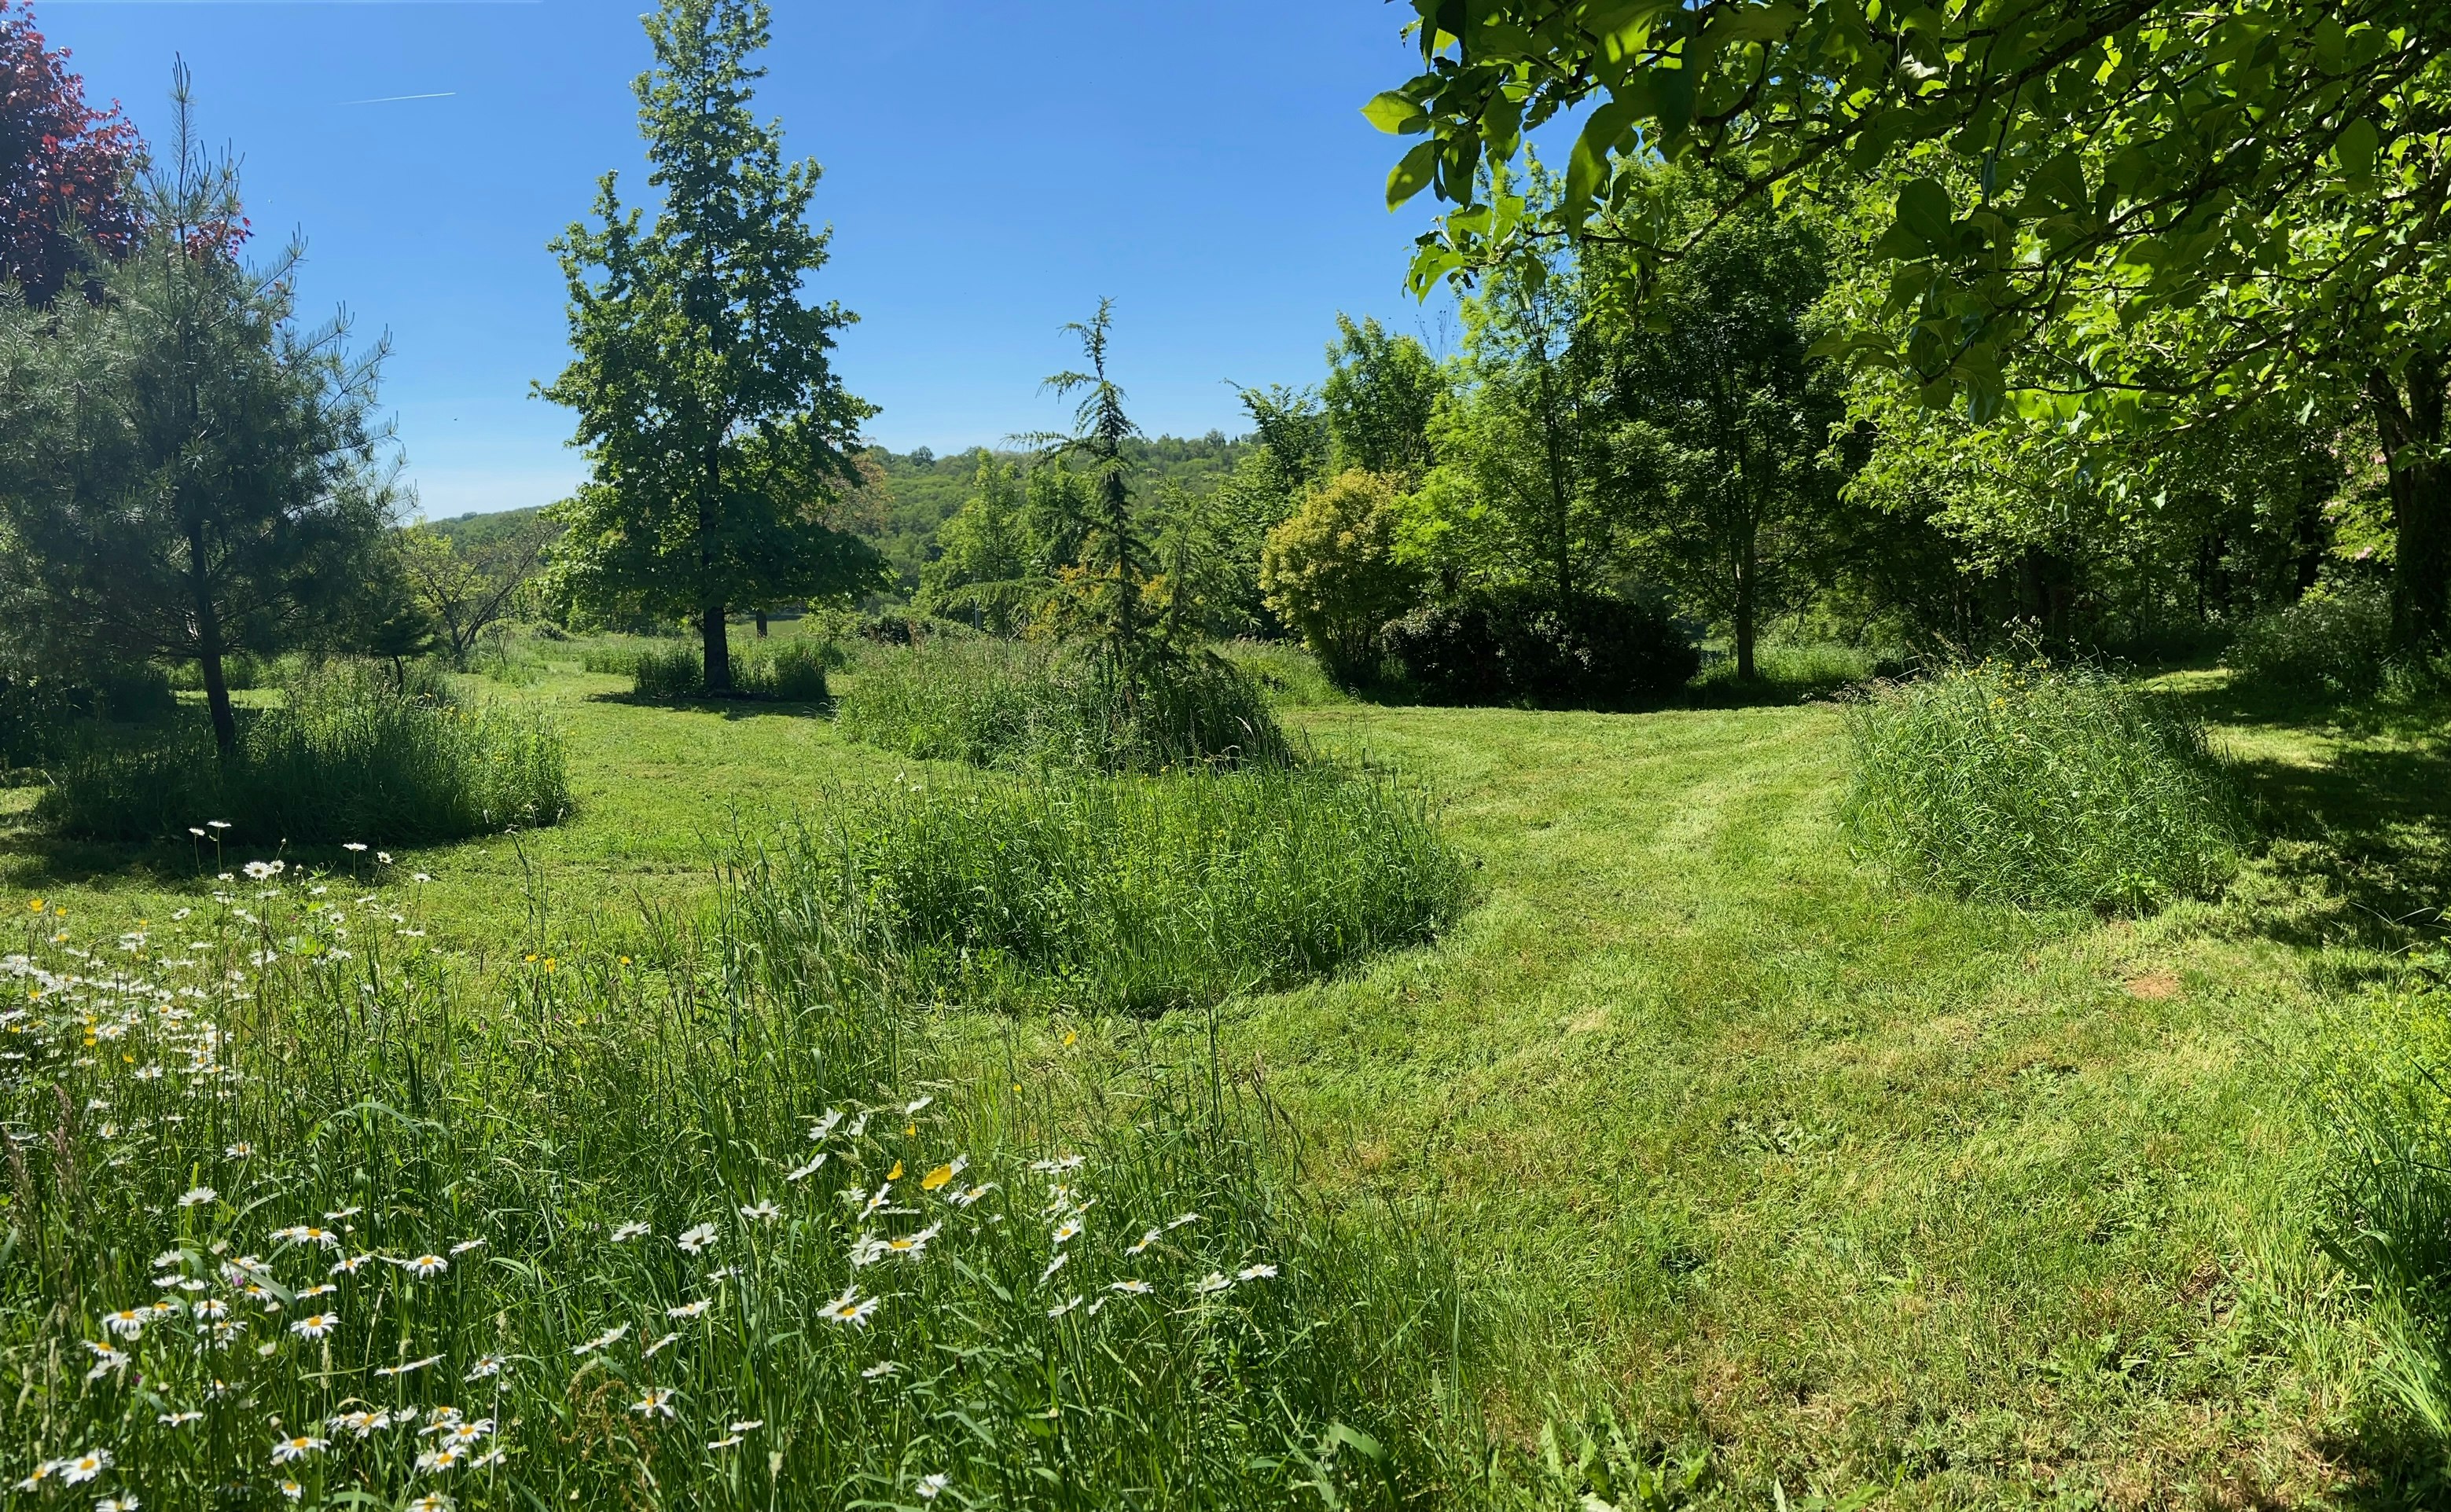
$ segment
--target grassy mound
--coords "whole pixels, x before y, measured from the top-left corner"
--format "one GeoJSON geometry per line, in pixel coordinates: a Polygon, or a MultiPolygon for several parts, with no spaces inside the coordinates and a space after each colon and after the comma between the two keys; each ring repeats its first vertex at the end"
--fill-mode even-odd
{"type": "Polygon", "coordinates": [[[1427,940],[1462,910],[1466,877],[1420,793],[1383,780],[1310,767],[1222,773],[1199,768],[1159,779],[1027,780],[1013,785],[905,787],[800,841],[786,872],[817,911],[816,938],[845,937],[916,995],[935,999],[1155,1013],[1324,976],[1369,952],[1427,940]]]}
{"type": "Polygon", "coordinates": [[[2098,671],[1985,664],[1879,691],[1853,704],[1848,717],[1857,768],[1845,813],[1861,844],[1903,873],[1944,890],[2015,904],[2146,910],[2176,897],[2201,896],[2218,887],[2235,868],[2246,833],[2239,800],[2211,759],[2201,728],[2175,718],[2142,693],[2098,671]]]}
{"type": "Polygon", "coordinates": [[[919,758],[1014,768],[1053,767],[1112,772],[1146,772],[1203,765],[1284,765],[1291,751],[1258,682],[1228,662],[1193,656],[1151,666],[1129,683],[1108,662],[1094,656],[989,640],[937,640],[906,649],[880,649],[866,656],[837,708],[841,729],[856,741],[919,758]]]}
{"type": "MultiPolygon", "coordinates": [[[[794,638],[735,649],[732,657],[735,694],[788,702],[824,702],[831,696],[827,673],[833,651],[824,643],[794,638]]],[[[587,670],[632,677],[637,697],[659,702],[707,697],[703,651],[698,646],[679,641],[668,646],[633,652],[590,652],[585,660],[587,670]]]]}
{"type": "Polygon", "coordinates": [[[226,839],[245,843],[425,843],[557,823],[572,804],[561,739],[543,719],[491,706],[462,707],[437,685],[396,687],[385,669],[337,664],[293,672],[276,708],[243,711],[238,750],[227,763],[217,758],[208,727],[195,716],[141,731],[96,733],[62,761],[41,804],[41,813],[69,836],[112,841],[157,841],[218,819],[230,824],[226,839]]]}

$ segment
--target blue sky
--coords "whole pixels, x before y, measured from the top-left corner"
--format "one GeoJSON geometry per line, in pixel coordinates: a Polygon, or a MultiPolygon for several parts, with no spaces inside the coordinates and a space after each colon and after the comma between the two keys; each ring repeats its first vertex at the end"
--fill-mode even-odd
{"type": "MultiPolygon", "coordinates": [[[[826,165],[815,214],[835,225],[834,259],[816,289],[861,315],[839,358],[848,386],[884,408],[871,435],[895,450],[991,442],[1059,419],[1037,381],[1076,358],[1057,328],[1109,294],[1118,300],[1117,372],[1151,433],[1242,429],[1231,382],[1316,382],[1337,311],[1377,315],[1441,346],[1450,326],[1402,291],[1405,256],[1430,212],[1421,203],[1390,217],[1381,196],[1394,144],[1362,121],[1360,104],[1410,74],[1401,9],[1377,0],[1284,0],[1223,7],[1170,0],[778,0],[761,111],[785,123],[787,150],[826,165]]],[[[345,303],[364,337],[392,334],[384,392],[429,516],[549,502],[581,475],[566,415],[527,394],[565,359],[562,290],[545,242],[590,206],[598,175],[619,167],[632,199],[644,193],[630,82],[648,61],[636,0],[35,0],[44,31],[70,49],[96,103],[119,99],[148,136],[161,130],[174,56],[193,68],[207,138],[237,149],[258,234],[276,242],[295,226],[310,243],[302,299],[310,315],[345,303]]]]}

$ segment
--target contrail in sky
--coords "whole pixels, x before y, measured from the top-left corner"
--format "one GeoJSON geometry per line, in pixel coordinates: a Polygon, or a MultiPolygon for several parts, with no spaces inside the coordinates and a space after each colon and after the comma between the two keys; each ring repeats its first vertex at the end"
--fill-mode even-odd
{"type": "Polygon", "coordinates": [[[413,94],[346,102],[343,102],[343,106],[361,106],[451,98],[456,97],[456,90],[438,93],[413,94]]]}

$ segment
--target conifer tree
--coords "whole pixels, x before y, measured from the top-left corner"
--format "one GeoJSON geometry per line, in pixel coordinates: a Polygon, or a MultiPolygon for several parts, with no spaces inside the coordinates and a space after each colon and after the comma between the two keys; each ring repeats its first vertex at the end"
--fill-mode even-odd
{"type": "Polygon", "coordinates": [[[592,480],[554,513],[569,529],[556,552],[557,586],[579,608],[618,616],[686,615],[701,629],[709,692],[732,689],[727,617],[734,608],[842,594],[880,580],[884,564],[869,546],[830,524],[835,506],[860,480],[851,456],[873,407],[845,392],[831,363],[836,332],[855,319],[835,304],[806,300],[801,286],[827,262],[830,233],[811,227],[807,215],[821,171],[815,162],[784,163],[778,124],[759,124],[751,113],[755,57],[770,42],[770,10],[762,0],[667,0],[645,22],[657,65],[635,84],[659,211],[652,225],[620,202],[615,174],[601,180],[595,228],[577,223],[556,243],[568,283],[575,360],[543,395],[577,411],[592,480]]]}
{"type": "Polygon", "coordinates": [[[57,300],[49,311],[0,304],[0,523],[14,548],[0,556],[0,583],[15,590],[29,621],[18,630],[62,659],[108,664],[167,659],[199,668],[217,741],[225,755],[237,741],[225,659],[346,644],[364,624],[358,612],[393,505],[389,475],[378,464],[384,437],[370,419],[382,345],[355,363],[343,359],[344,320],[304,333],[292,323],[298,243],[266,267],[249,268],[237,256],[244,235],[234,165],[208,156],[198,142],[185,69],[175,90],[175,134],[141,181],[141,235],[121,260],[103,270],[99,300],[57,300]]]}
{"type": "Polygon", "coordinates": [[[1076,523],[1079,542],[1072,566],[1080,588],[1075,612],[1085,628],[1126,670],[1138,668],[1152,646],[1140,601],[1142,589],[1155,572],[1151,550],[1139,526],[1131,494],[1132,460],[1127,446],[1143,434],[1123,409],[1125,396],[1107,372],[1113,300],[1104,299],[1091,321],[1069,323],[1064,329],[1079,338],[1090,370],[1063,372],[1046,379],[1046,387],[1060,396],[1080,395],[1071,433],[1042,437],[1050,459],[1067,458],[1082,463],[1088,488],[1076,523]]]}

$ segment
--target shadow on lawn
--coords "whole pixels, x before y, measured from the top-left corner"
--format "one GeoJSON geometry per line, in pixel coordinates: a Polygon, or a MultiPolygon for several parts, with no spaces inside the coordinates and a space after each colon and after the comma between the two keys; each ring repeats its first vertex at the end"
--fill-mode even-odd
{"type": "Polygon", "coordinates": [[[663,710],[719,713],[728,721],[766,718],[832,718],[836,702],[833,697],[820,701],[789,701],[744,694],[732,697],[661,698],[627,692],[602,692],[588,695],[588,702],[663,710]]]}
{"type": "Polygon", "coordinates": [[[2235,758],[2231,765],[2256,806],[2269,839],[2267,861],[2287,896],[2258,911],[2258,926],[2272,938],[2299,946],[2352,945],[2392,953],[2434,933],[2451,903],[2451,746],[2442,739],[2443,720],[2423,710],[2343,709],[2223,686],[2170,695],[2191,712],[2217,726],[2322,732],[2338,744],[2319,766],[2263,757],[2235,758]]]}

